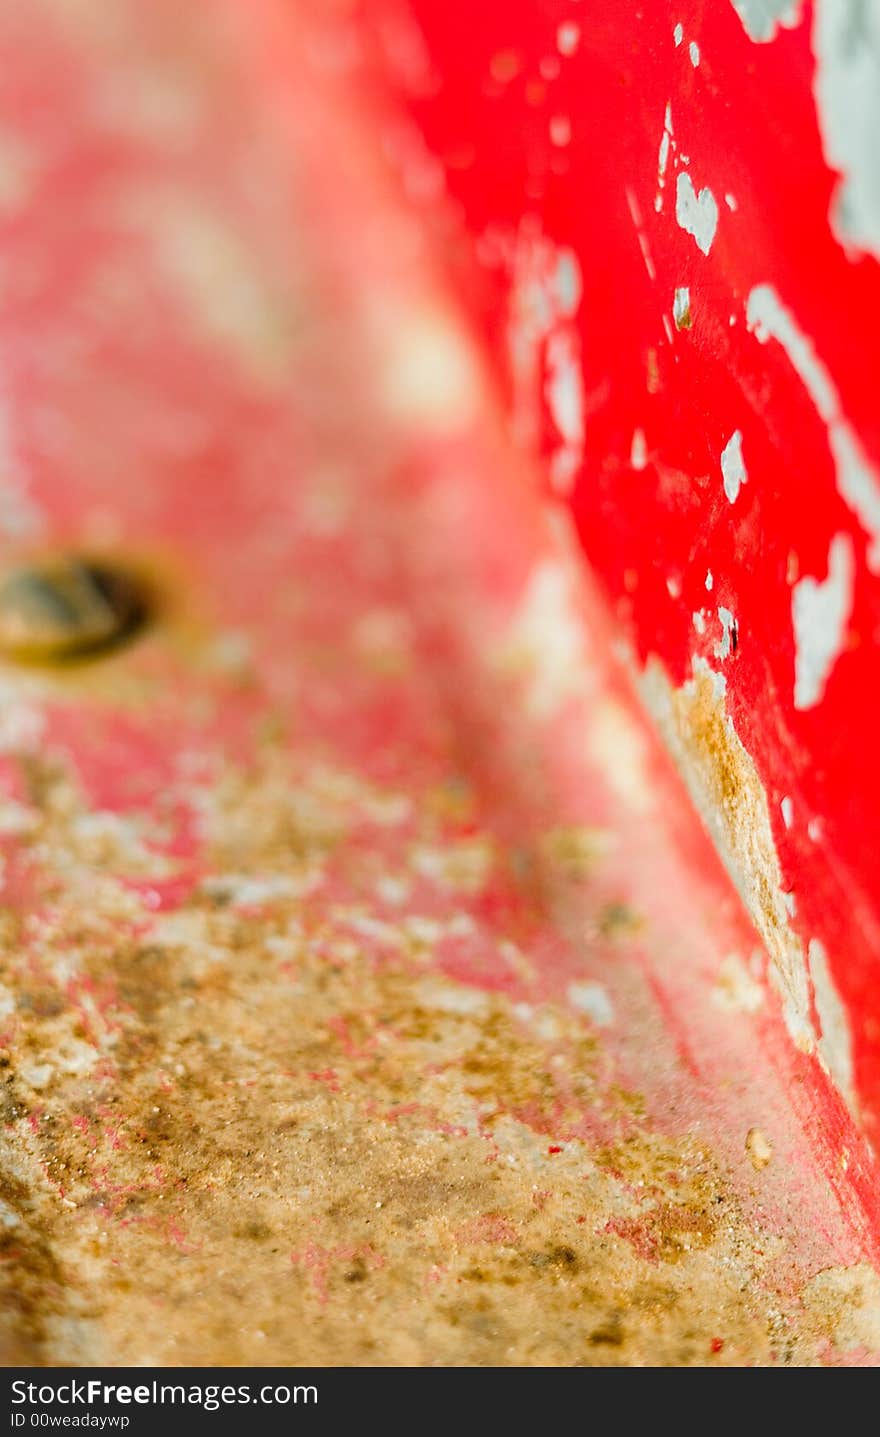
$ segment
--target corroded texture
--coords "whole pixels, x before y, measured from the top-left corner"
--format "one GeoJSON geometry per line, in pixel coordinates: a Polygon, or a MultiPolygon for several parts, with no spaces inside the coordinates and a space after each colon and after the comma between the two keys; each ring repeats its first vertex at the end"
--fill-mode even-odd
{"type": "Polygon", "coordinates": [[[510,449],[490,385],[436,276],[423,230],[399,204],[320,21],[269,0],[218,5],[210,26],[163,3],[96,8],[46,0],[6,24],[24,84],[58,96],[70,150],[63,165],[51,110],[34,111],[31,163],[75,171],[81,225],[95,242],[69,274],[54,214],[33,202],[26,250],[9,254],[11,296],[36,252],[66,274],[46,305],[4,316],[8,348],[43,356],[38,372],[14,371],[15,435],[28,466],[1,487],[8,550],[89,545],[152,576],[153,620],[131,645],[75,670],[4,667],[0,674],[2,1159],[3,1359],[37,1363],[541,1363],[874,1362],[877,1348],[874,1163],[814,1056],[791,1048],[755,936],[616,666],[602,607],[510,449]]]}
{"type": "Polygon", "coordinates": [[[507,922],[487,922],[481,911],[489,870],[507,857],[471,826],[468,790],[437,785],[416,798],[372,789],[350,773],[287,758],[272,743],[255,771],[198,791],[211,873],[183,904],[144,923],[137,903],[94,866],[130,870],[142,852],[136,822],[94,821],[58,776],[34,762],[18,821],[49,871],[62,873],[45,917],[8,925],[2,975],[17,1034],[5,1060],[4,1102],[18,1177],[4,1186],[11,1357],[21,1361],[280,1363],[608,1363],[802,1360],[814,1351],[793,1306],[760,1289],[760,1276],[775,1248],[745,1219],[710,1148],[695,1136],[669,1137],[645,1120],[642,1100],[618,1085],[595,1023],[560,1003],[529,1003],[529,945],[516,949],[518,895],[507,892],[507,922]],[[497,963],[499,946],[523,998],[444,977],[437,950],[466,963],[468,948],[497,963]]]}

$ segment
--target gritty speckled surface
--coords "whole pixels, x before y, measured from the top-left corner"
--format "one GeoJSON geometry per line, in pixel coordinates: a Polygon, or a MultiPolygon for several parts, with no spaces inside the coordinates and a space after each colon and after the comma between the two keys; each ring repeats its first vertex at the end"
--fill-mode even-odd
{"type": "Polygon", "coordinates": [[[12,1352],[16,1359],[121,1363],[589,1363],[801,1360],[812,1351],[792,1306],[761,1290],[760,1276],[776,1246],[746,1221],[711,1148],[693,1135],[670,1137],[644,1119],[641,1099],[617,1084],[596,1026],[561,1003],[528,1001],[445,976],[443,967],[480,959],[512,965],[515,986],[528,995],[529,944],[514,945],[524,918],[511,891],[506,922],[486,921],[484,874],[506,857],[471,825],[467,789],[438,786],[412,798],[374,789],[349,772],[290,758],[272,743],[248,776],[232,772],[199,793],[210,871],[184,903],[149,919],[107,872],[138,857],[137,823],[91,820],[57,773],[34,761],[18,820],[51,873],[64,868],[41,916],[7,921],[2,970],[17,1033],[5,1059],[4,1106],[16,1161],[4,1183],[12,1352]],[[436,880],[420,877],[425,852],[444,854],[436,880]]]}
{"type": "MultiPolygon", "coordinates": [[[[182,32],[174,6],[123,4],[104,28],[92,8],[44,3],[13,26],[22,75],[54,89],[63,105],[84,233],[104,236],[26,326],[52,361],[14,393],[22,431],[42,436],[26,499],[6,488],[7,513],[32,516],[38,535],[4,534],[9,555],[87,542],[151,575],[157,612],[136,642],[86,666],[0,671],[0,1055],[4,1124],[0,1175],[4,1360],[30,1363],[645,1364],[872,1362],[878,1346],[869,1156],[815,1058],[789,1045],[760,947],[616,666],[601,606],[512,454],[489,388],[430,267],[425,245],[324,69],[314,74],[307,9],[294,36],[274,3],[219,6],[216,33],[182,32]],[[223,306],[206,286],[195,211],[236,238],[220,247],[223,306]],[[170,146],[161,121],[172,92],[189,98],[189,129],[170,146]],[[249,103],[247,164],[230,149],[228,117],[249,103]],[[122,123],[111,98],[133,67],[138,100],[122,123]],[[327,145],[341,158],[334,185],[317,183],[327,145]],[[72,335],[80,346],[76,377],[65,360],[72,335]]],[[[35,206],[30,241],[63,266],[56,223],[35,206]]],[[[33,144],[49,161],[58,134],[35,121],[33,144]]]]}

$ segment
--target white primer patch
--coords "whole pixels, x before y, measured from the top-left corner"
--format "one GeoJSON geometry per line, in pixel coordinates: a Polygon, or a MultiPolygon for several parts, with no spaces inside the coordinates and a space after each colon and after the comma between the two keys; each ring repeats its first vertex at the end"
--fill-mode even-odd
{"type": "Polygon", "coordinates": [[[571,983],[568,989],[568,997],[573,1006],[588,1015],[597,1026],[603,1027],[610,1026],[614,1020],[614,1010],[606,989],[601,984],[594,982],[571,983]]]}
{"type": "Polygon", "coordinates": [[[712,995],[713,1002],[718,1006],[733,1012],[755,1013],[763,1007],[765,999],[764,987],[759,980],[760,969],[759,964],[755,965],[757,971],[754,975],[739,954],[729,954],[722,960],[712,995]]]}
{"type": "Polygon", "coordinates": [[[513,430],[518,443],[527,448],[536,444],[541,432],[541,396],[543,391],[560,435],[560,443],[551,457],[550,478],[557,493],[570,492],[582,458],[585,413],[580,357],[580,337],[573,321],[582,297],[582,276],[576,253],[568,247],[558,247],[542,235],[531,235],[524,230],[515,236],[500,235],[487,249],[487,262],[501,264],[513,278],[507,332],[509,356],[514,388],[512,412],[513,430]]]}
{"type": "Polygon", "coordinates": [[[818,1042],[819,1054],[850,1106],[854,1106],[854,1074],[851,1033],[846,1012],[830,972],[826,950],[820,940],[814,938],[808,944],[808,963],[813,986],[815,1005],[821,1031],[818,1042]]]}
{"type": "Polygon", "coordinates": [[[840,496],[855,514],[872,539],[867,556],[868,565],[872,572],[880,572],[880,477],[863,450],[861,442],[842,412],[839,394],[827,368],[816,352],[811,340],[803,333],[790,311],[782,304],[774,287],[767,283],[754,287],[748,297],[746,308],[747,324],[762,344],[772,337],[781,344],[827,427],[830,447],[836,470],[836,484],[840,496]]]}
{"type": "Polygon", "coordinates": [[[692,322],[690,303],[690,287],[684,286],[675,289],[673,303],[673,318],[677,329],[689,328],[692,322]]]}
{"type": "Polygon", "coordinates": [[[737,630],[737,622],[732,612],[724,606],[719,606],[717,612],[722,628],[722,638],[714,648],[715,656],[723,661],[727,658],[733,650],[733,646],[737,630]]]}
{"type": "Polygon", "coordinates": [[[795,641],[795,669],[794,708],[805,711],[818,704],[823,697],[829,675],[844,645],[847,625],[853,601],[854,560],[852,540],[842,532],[834,537],[829,549],[827,578],[822,582],[806,575],[792,589],[792,617],[795,641]]]}
{"type": "Polygon", "coordinates": [[[657,192],[655,198],[655,210],[658,214],[662,210],[663,196],[671,149],[674,148],[673,127],[671,111],[671,104],[667,103],[664,116],[664,126],[658,153],[658,161],[657,192]]]}
{"type": "Polygon", "coordinates": [[[529,712],[540,719],[560,712],[578,691],[578,675],[584,672],[588,658],[572,575],[567,566],[549,557],[536,565],[528,581],[499,659],[502,669],[523,672],[527,679],[525,702],[529,712]]]}
{"type": "Polygon", "coordinates": [[[758,43],[765,43],[774,40],[780,28],[796,28],[801,18],[801,0],[730,0],[734,7],[750,39],[758,43]]]}
{"type": "Polygon", "coordinates": [[[580,43],[580,27],[576,22],[566,21],[559,26],[557,32],[557,46],[561,55],[568,57],[575,53],[580,43]]]}
{"type": "Polygon", "coordinates": [[[700,52],[698,44],[692,40],[689,45],[689,56],[691,63],[694,68],[698,67],[700,62],[700,52]]]}
{"type": "Polygon", "coordinates": [[[712,571],[708,570],[706,575],[705,582],[705,587],[707,591],[711,591],[713,587],[714,581],[712,571]]]}
{"type": "Polygon", "coordinates": [[[647,466],[647,446],[645,434],[641,428],[636,428],[632,438],[630,460],[632,468],[639,472],[647,466]]]}
{"type": "Polygon", "coordinates": [[[568,116],[559,114],[551,117],[549,124],[549,132],[551,141],[557,148],[563,148],[569,144],[571,137],[571,122],[568,116]]]}
{"type": "Polygon", "coordinates": [[[708,255],[717,230],[718,218],[718,208],[712,191],[704,186],[697,194],[689,174],[680,171],[676,184],[676,219],[681,228],[691,235],[704,255],[708,255]]]}
{"type": "Polygon", "coordinates": [[[830,226],[840,242],[880,258],[880,168],[877,163],[877,138],[880,133],[880,7],[875,0],[814,0],[812,46],[815,57],[814,93],[824,155],[829,167],[840,175],[830,205],[830,226]]]}
{"type": "Polygon", "coordinates": [[[780,808],[783,821],[786,830],[791,829],[793,821],[793,806],[791,798],[787,795],[782,798],[780,804],[780,808]]]}
{"type": "Polygon", "coordinates": [[[545,383],[545,394],[554,423],[564,442],[580,451],[584,440],[584,396],[579,354],[572,336],[565,330],[559,330],[548,339],[546,355],[547,375],[545,383]]]}
{"type": "Polygon", "coordinates": [[[582,295],[582,277],[580,267],[574,251],[568,248],[561,248],[558,253],[554,280],[555,294],[559,308],[564,315],[571,316],[577,311],[582,295]]]}
{"type": "Polygon", "coordinates": [[[720,462],[723,481],[724,492],[731,505],[735,502],[739,494],[741,486],[749,479],[742,452],[742,434],[740,430],[735,430],[722,451],[720,462]]]}
{"type": "Polygon", "coordinates": [[[683,40],[683,26],[681,23],[677,23],[674,28],[673,35],[675,47],[679,47],[683,40]]]}

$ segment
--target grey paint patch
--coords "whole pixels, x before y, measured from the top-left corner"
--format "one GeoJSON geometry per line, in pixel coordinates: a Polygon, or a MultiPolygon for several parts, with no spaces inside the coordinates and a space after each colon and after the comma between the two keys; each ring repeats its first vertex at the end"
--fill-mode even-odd
{"type": "Polygon", "coordinates": [[[723,480],[724,493],[731,504],[736,501],[742,484],[747,482],[748,476],[742,453],[742,432],[736,429],[729,439],[722,452],[720,461],[723,480]]]}
{"type": "Polygon", "coordinates": [[[689,45],[689,58],[694,68],[698,67],[700,62],[700,52],[698,44],[692,41],[689,45]]]}
{"type": "Polygon", "coordinates": [[[877,140],[880,135],[880,7],[875,0],[815,0],[812,41],[815,56],[814,93],[825,158],[829,166],[841,174],[831,202],[830,223],[839,241],[880,258],[880,166],[877,162],[877,140]]]}
{"type": "Polygon", "coordinates": [[[829,675],[844,644],[847,624],[852,609],[854,568],[853,545],[848,535],[842,533],[835,536],[829,548],[828,573],[824,582],[807,576],[794,586],[792,593],[792,617],[795,641],[795,671],[794,708],[805,710],[817,705],[823,696],[829,675]]]}
{"type": "Polygon", "coordinates": [[[718,208],[714,196],[708,187],[703,187],[697,195],[689,175],[682,171],[677,177],[676,192],[676,219],[681,228],[693,237],[703,254],[708,255],[717,230],[718,218],[718,208]]]}
{"type": "Polygon", "coordinates": [[[827,368],[816,352],[812,342],[803,332],[772,286],[762,283],[749,293],[746,309],[747,324],[762,344],[772,337],[781,344],[827,427],[830,447],[835,466],[837,491],[872,538],[867,557],[869,569],[880,573],[880,476],[866,455],[858,437],[842,413],[839,394],[827,368]]]}
{"type": "MultiPolygon", "coordinates": [[[[800,0],[730,0],[734,7],[747,33],[752,40],[761,43],[772,41],[780,28],[794,28],[799,24],[801,17],[801,7],[800,0]]],[[[836,4],[838,0],[831,0],[836,4]]]]}
{"type": "Polygon", "coordinates": [[[676,47],[681,45],[683,38],[683,27],[681,23],[677,23],[674,28],[674,42],[676,47]]]}

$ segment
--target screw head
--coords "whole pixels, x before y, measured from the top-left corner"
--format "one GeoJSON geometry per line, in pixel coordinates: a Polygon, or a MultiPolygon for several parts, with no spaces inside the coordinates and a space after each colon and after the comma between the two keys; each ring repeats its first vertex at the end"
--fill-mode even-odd
{"type": "Polygon", "coordinates": [[[136,583],[124,570],[103,561],[94,561],[77,556],[54,556],[13,568],[0,577],[0,654],[23,661],[56,662],[82,657],[109,649],[133,632],[144,619],[144,605],[136,583]]]}

